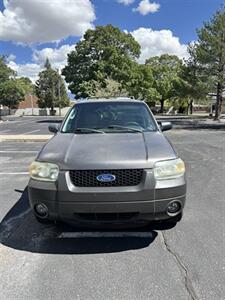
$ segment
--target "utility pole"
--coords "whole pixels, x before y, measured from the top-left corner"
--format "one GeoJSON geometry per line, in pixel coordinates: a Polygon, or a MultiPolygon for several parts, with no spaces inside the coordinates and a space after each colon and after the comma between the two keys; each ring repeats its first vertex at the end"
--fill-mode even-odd
{"type": "Polygon", "coordinates": [[[33,107],[34,109],[33,104],[33,96],[30,92],[29,96],[30,96],[31,107],[32,111],[31,115],[33,116],[33,107]]]}
{"type": "Polygon", "coordinates": [[[61,116],[61,103],[60,105],[61,101],[61,89],[60,74],[60,69],[58,69],[59,78],[58,81],[58,96],[59,110],[59,116],[61,116]]]}

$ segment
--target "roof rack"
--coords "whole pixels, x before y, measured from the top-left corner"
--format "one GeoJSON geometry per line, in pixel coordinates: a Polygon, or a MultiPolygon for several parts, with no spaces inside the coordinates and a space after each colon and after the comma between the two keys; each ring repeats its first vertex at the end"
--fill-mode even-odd
{"type": "Polygon", "coordinates": [[[93,100],[97,99],[102,100],[106,99],[107,100],[111,99],[126,100],[137,100],[132,97],[127,97],[123,96],[119,97],[121,96],[117,97],[111,97],[113,96],[107,97],[108,96],[104,97],[100,97],[94,96],[93,97],[89,97],[80,99],[78,100],[93,100]]]}

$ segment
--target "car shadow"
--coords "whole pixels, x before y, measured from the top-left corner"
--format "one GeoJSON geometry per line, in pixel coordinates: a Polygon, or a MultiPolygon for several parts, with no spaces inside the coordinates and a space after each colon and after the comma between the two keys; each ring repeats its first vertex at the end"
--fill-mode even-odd
{"type": "MultiPolygon", "coordinates": [[[[80,229],[63,223],[55,225],[56,224],[46,225],[40,224],[36,221],[30,208],[28,199],[27,188],[25,188],[16,204],[14,205],[6,215],[0,224],[0,242],[6,246],[14,249],[36,253],[61,254],[84,254],[107,253],[122,252],[122,251],[142,249],[147,247],[152,243],[153,243],[158,234],[157,234],[156,230],[165,230],[170,228],[159,225],[154,227],[150,226],[145,226],[147,227],[125,230],[129,233],[124,235],[124,230],[118,229],[115,233],[122,232],[122,236],[116,237],[107,237],[107,235],[93,237],[93,229],[80,229]],[[140,233],[140,236],[136,235],[132,236],[129,235],[131,232],[140,233]],[[79,233],[84,234],[84,236],[80,238],[79,233]],[[65,238],[65,233],[70,235],[65,238]]],[[[108,231],[102,229],[100,233],[108,231]]]]}
{"type": "Polygon", "coordinates": [[[174,126],[174,129],[180,130],[179,129],[194,131],[197,130],[211,130],[209,131],[215,130],[224,131],[225,129],[225,124],[199,124],[197,125],[180,125],[174,126]]]}
{"type": "Polygon", "coordinates": [[[199,122],[195,120],[193,121],[172,121],[173,128],[179,130],[179,129],[188,130],[217,130],[224,131],[225,129],[225,123],[221,122],[222,123],[209,123],[199,122]]]}
{"type": "Polygon", "coordinates": [[[54,120],[50,119],[47,119],[43,120],[39,120],[35,123],[62,123],[62,118],[61,120],[57,119],[52,119],[54,120]]]}

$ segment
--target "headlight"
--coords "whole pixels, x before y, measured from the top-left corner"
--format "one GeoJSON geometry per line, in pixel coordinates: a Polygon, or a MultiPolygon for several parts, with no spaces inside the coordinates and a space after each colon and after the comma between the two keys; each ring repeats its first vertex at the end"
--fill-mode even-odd
{"type": "Polygon", "coordinates": [[[30,165],[29,170],[30,177],[37,180],[46,181],[53,181],[53,182],[57,180],[59,172],[59,169],[57,165],[51,163],[43,162],[39,162],[35,161],[30,165]]]}
{"type": "Polygon", "coordinates": [[[154,166],[154,175],[157,180],[161,180],[170,179],[176,178],[182,176],[185,172],[185,165],[182,159],[178,158],[173,160],[163,161],[156,162],[154,166]]]}

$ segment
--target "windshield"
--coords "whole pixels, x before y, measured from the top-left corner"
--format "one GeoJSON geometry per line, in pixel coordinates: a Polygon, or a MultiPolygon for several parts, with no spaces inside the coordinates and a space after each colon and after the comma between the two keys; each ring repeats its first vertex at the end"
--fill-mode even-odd
{"type": "Polygon", "coordinates": [[[80,103],[75,105],[70,112],[65,121],[62,128],[61,132],[68,133],[97,133],[120,132],[133,132],[152,131],[156,131],[157,129],[155,122],[152,117],[148,109],[144,103],[131,103],[102,102],[98,102],[92,103],[80,103]]]}

